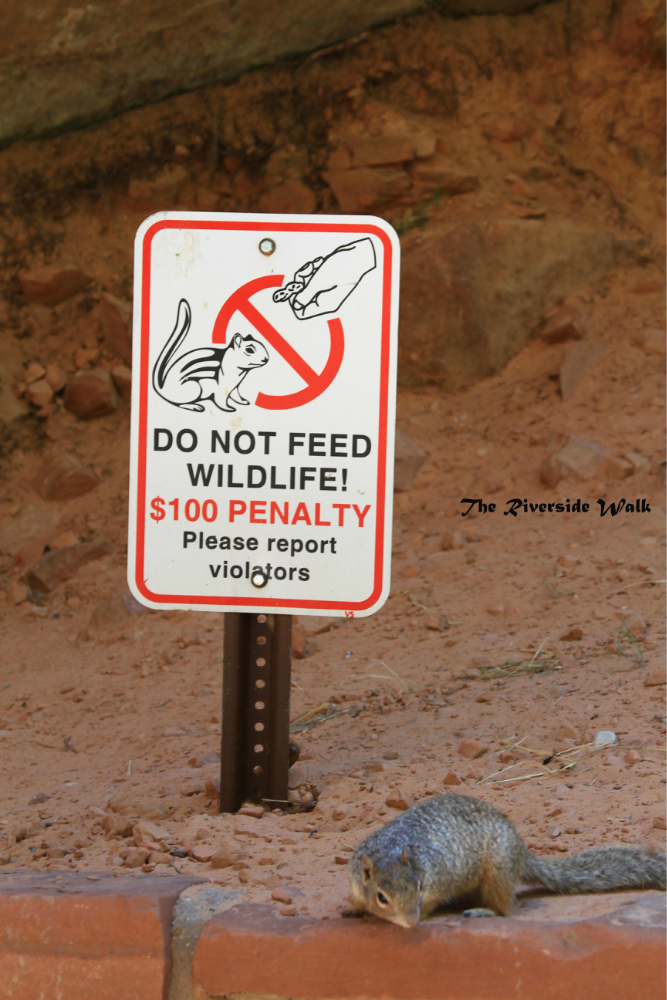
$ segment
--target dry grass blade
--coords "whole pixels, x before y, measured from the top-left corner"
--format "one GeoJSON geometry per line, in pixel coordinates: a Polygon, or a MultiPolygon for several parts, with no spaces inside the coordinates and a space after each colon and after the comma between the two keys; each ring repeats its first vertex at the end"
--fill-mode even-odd
{"type": "Polygon", "coordinates": [[[341,710],[336,710],[332,702],[326,702],[297,717],[290,722],[290,733],[297,733],[344,714],[348,714],[354,706],[341,710]]]}

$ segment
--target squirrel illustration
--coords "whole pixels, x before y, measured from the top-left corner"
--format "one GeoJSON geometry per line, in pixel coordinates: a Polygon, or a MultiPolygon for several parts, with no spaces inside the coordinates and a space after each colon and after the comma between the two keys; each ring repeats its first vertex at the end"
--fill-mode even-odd
{"type": "Polygon", "coordinates": [[[441,905],[473,893],[481,898],[482,907],[465,911],[470,916],[506,915],[513,904],[516,885],[521,881],[561,894],[600,892],[633,888],[666,888],[667,867],[665,854],[637,848],[592,848],[570,857],[555,859],[540,858],[531,853],[508,818],[495,807],[472,797],[449,793],[420,803],[392,819],[382,829],[369,835],[353,852],[348,865],[352,898],[358,915],[366,911],[404,927],[412,927],[441,905]]]}
{"type": "Polygon", "coordinates": [[[205,411],[201,401],[209,399],[221,410],[234,413],[237,405],[248,405],[249,401],[240,395],[240,386],[250,371],[266,364],[269,356],[263,344],[250,335],[243,337],[237,332],[225,348],[204,347],[176,356],[189,331],[191,323],[191,309],[186,299],[180,299],[175,327],[163,348],[153,369],[153,387],[160,396],[172,405],[198,412],[205,411]]]}

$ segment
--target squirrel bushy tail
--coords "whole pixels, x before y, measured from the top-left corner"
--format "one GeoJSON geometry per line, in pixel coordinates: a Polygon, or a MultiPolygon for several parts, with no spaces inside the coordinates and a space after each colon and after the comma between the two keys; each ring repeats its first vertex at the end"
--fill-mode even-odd
{"type": "Polygon", "coordinates": [[[180,299],[178,306],[176,322],[173,331],[161,351],[153,371],[153,386],[156,392],[161,396],[166,380],[167,374],[177,351],[189,332],[191,320],[191,312],[189,304],[185,299],[180,299]]]}
{"type": "Polygon", "coordinates": [[[530,884],[539,884],[557,894],[602,892],[632,888],[645,889],[652,888],[665,889],[667,880],[667,862],[664,854],[638,848],[610,848],[590,849],[569,857],[554,859],[538,857],[528,852],[523,878],[530,884]]]}

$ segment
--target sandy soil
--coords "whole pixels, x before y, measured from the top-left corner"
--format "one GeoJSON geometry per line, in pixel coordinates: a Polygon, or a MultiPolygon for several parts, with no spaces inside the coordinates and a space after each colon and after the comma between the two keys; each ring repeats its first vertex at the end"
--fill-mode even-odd
{"type": "MultiPolygon", "coordinates": [[[[572,852],[594,844],[663,845],[665,685],[645,683],[664,663],[664,358],[644,351],[635,341],[641,330],[663,327],[664,299],[655,238],[662,180],[654,176],[634,185],[631,163],[623,160],[617,184],[630,186],[624,213],[607,185],[587,169],[563,165],[560,185],[540,195],[563,212],[616,224],[619,233],[643,234],[653,249],[644,264],[612,272],[568,301],[590,315],[590,333],[608,348],[566,404],[560,396],[557,375],[566,347],[534,340],[500,373],[455,396],[429,391],[399,396],[399,423],[429,456],[411,490],[396,497],[391,598],[377,615],[309,635],[306,657],[293,663],[292,718],[320,709],[294,736],[302,750],[291,784],[312,787],[319,799],[312,812],[220,817],[206,784],[218,775],[223,617],[204,613],[112,613],[113,598],[124,591],[129,409],[89,422],[78,421],[60,406],[44,421],[31,416],[4,460],[0,509],[2,674],[0,678],[0,861],[11,869],[120,871],[136,843],[109,829],[115,818],[158,823],[167,857],[130,870],[194,874],[236,889],[249,901],[267,901],[277,887],[284,887],[299,911],[328,917],[346,904],[348,851],[405,804],[449,789],[484,798],[505,810],[537,853],[572,852]],[[22,569],[14,557],[26,542],[68,531],[82,539],[108,539],[115,548],[38,602],[10,603],[22,569]],[[612,456],[639,453],[644,468],[622,481],[607,477],[546,489],[538,474],[543,461],[572,434],[597,442],[612,456]],[[99,473],[102,483],[89,495],[57,504],[40,500],[31,484],[43,451],[56,441],[99,473]],[[512,497],[530,502],[589,502],[588,513],[505,512],[512,497]],[[194,850],[233,845],[243,855],[234,866],[216,869],[190,856],[194,850]],[[644,499],[650,511],[600,515],[600,504],[644,499]],[[496,512],[462,515],[464,496],[497,504],[496,512]],[[613,730],[619,742],[605,749],[589,746],[600,730],[613,730]]],[[[72,371],[76,350],[98,348],[99,330],[91,320],[95,288],[131,295],[131,236],[143,214],[111,185],[91,206],[70,191],[67,213],[33,218],[27,201],[12,218],[3,253],[9,268],[3,314],[25,362],[56,360],[72,371]],[[52,311],[25,306],[17,292],[15,269],[75,248],[83,265],[95,262],[96,287],[52,311]]],[[[489,173],[482,194],[451,209],[462,218],[508,201],[506,174],[523,154],[516,145],[489,148],[470,109],[522,100],[512,79],[469,89],[450,131],[459,130],[461,163],[489,173]]],[[[62,169],[88,144],[117,142],[126,181],[135,136],[152,121],[155,150],[171,111],[179,129],[201,96],[191,95],[72,137],[7,152],[6,177],[28,151],[47,180],[55,149],[62,169]]],[[[563,142],[578,143],[596,117],[595,92],[583,88],[578,118],[563,142]]],[[[180,205],[212,185],[204,156],[180,205]]],[[[234,195],[218,207],[254,207],[259,187],[242,196],[237,162],[234,195]]],[[[602,72],[598,50],[579,73],[587,80],[602,72]]],[[[264,77],[250,73],[244,94],[248,101],[264,77]]],[[[613,60],[604,70],[611,80],[623,74],[613,60]]],[[[100,365],[115,363],[102,347],[100,365]]]]}

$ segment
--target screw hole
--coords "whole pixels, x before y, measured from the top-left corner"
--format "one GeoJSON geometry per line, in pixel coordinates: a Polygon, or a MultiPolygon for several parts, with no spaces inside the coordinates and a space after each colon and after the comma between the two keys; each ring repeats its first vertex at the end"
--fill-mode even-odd
{"type": "Polygon", "coordinates": [[[265,681],[260,679],[258,679],[255,684],[256,688],[261,689],[265,687],[265,681]]]}
{"type": "Polygon", "coordinates": [[[262,732],[265,728],[263,723],[259,722],[256,722],[254,726],[255,731],[260,732],[262,732]]]}
{"type": "Polygon", "coordinates": [[[257,753],[262,753],[264,749],[263,745],[261,744],[256,744],[254,747],[254,752],[257,753]]]}
{"type": "Polygon", "coordinates": [[[258,765],[253,768],[253,773],[257,775],[263,774],[262,773],[262,767],[258,765]]]}
{"type": "Polygon", "coordinates": [[[257,621],[260,623],[264,623],[268,620],[267,619],[266,615],[262,614],[261,614],[257,616],[257,621]]]}
{"type": "Polygon", "coordinates": [[[261,635],[257,637],[257,644],[262,645],[266,644],[267,641],[266,636],[261,636],[261,635]]]}
{"type": "Polygon", "coordinates": [[[265,659],[260,657],[256,659],[256,665],[259,667],[263,667],[267,664],[265,659]]]}
{"type": "Polygon", "coordinates": [[[265,703],[261,701],[257,701],[254,706],[256,710],[260,711],[264,709],[265,707],[265,703]]]}

